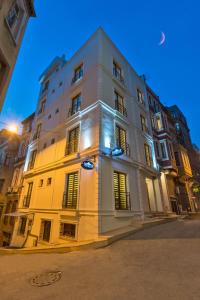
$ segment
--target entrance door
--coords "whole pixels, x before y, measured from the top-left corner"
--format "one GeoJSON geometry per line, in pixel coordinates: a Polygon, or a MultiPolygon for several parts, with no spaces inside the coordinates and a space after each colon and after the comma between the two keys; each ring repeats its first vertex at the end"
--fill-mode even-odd
{"type": "Polygon", "coordinates": [[[43,220],[41,226],[41,237],[43,241],[49,242],[50,238],[51,226],[51,221],[45,220],[43,220]]]}
{"type": "Polygon", "coordinates": [[[179,208],[176,200],[175,199],[171,199],[171,204],[172,212],[177,213],[175,214],[180,214],[179,208]]]}

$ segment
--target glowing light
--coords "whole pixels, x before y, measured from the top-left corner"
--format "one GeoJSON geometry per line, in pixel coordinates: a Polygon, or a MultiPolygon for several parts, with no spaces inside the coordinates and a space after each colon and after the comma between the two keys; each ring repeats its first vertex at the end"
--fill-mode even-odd
{"type": "Polygon", "coordinates": [[[108,136],[106,136],[105,139],[104,144],[106,148],[110,148],[111,142],[111,138],[108,136]]]}
{"type": "Polygon", "coordinates": [[[115,147],[111,152],[111,155],[114,156],[119,156],[123,155],[124,151],[123,149],[119,147],[115,147]]]}
{"type": "Polygon", "coordinates": [[[83,161],[81,165],[82,167],[83,168],[87,170],[92,170],[94,167],[93,161],[92,163],[90,160],[86,160],[84,161],[83,161]]]}
{"type": "Polygon", "coordinates": [[[8,130],[13,133],[18,133],[18,129],[17,125],[13,124],[11,124],[8,126],[8,130]]]}

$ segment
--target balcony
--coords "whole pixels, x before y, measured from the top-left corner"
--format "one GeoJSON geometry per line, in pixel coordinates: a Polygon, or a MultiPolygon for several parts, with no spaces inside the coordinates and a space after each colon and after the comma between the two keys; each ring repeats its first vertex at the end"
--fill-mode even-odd
{"type": "Polygon", "coordinates": [[[24,196],[23,204],[23,208],[29,208],[30,204],[31,196],[24,196]]]}
{"type": "Polygon", "coordinates": [[[123,115],[127,117],[127,111],[125,107],[121,104],[120,105],[119,101],[115,100],[115,109],[121,113],[123,115]]]}
{"type": "Polygon", "coordinates": [[[130,145],[129,144],[125,142],[126,143],[120,143],[117,139],[116,141],[116,146],[124,150],[124,155],[129,156],[130,156],[130,145]]]}
{"type": "Polygon", "coordinates": [[[63,199],[62,208],[67,209],[76,209],[77,207],[78,190],[75,190],[71,192],[71,194],[68,192],[64,192],[63,197],[63,199]]]}
{"type": "Polygon", "coordinates": [[[113,74],[115,77],[116,78],[123,84],[124,84],[124,78],[121,73],[121,71],[120,73],[117,69],[113,68],[113,74]]]}
{"type": "Polygon", "coordinates": [[[77,73],[76,73],[72,79],[71,84],[72,85],[77,82],[77,81],[83,77],[83,70],[81,70],[77,73]]]}
{"type": "Polygon", "coordinates": [[[130,197],[130,193],[128,192],[122,192],[118,191],[120,192],[114,192],[115,204],[115,209],[118,210],[131,210],[130,197]]]}
{"type": "Polygon", "coordinates": [[[68,117],[69,117],[75,114],[80,111],[80,104],[76,105],[75,105],[70,108],[68,113],[68,117]]]}

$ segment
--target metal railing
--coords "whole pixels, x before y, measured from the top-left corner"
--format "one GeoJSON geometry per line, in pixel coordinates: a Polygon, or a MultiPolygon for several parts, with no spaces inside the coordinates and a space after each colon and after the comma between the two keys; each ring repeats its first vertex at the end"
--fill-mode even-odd
{"type": "Polygon", "coordinates": [[[127,111],[125,107],[121,104],[120,104],[118,100],[115,100],[115,109],[118,111],[123,115],[127,117],[127,111]]]}
{"type": "Polygon", "coordinates": [[[115,202],[115,209],[118,210],[131,210],[130,197],[130,193],[128,192],[122,192],[118,191],[120,192],[114,192],[115,202]]]}
{"type": "Polygon", "coordinates": [[[121,144],[123,143],[120,143],[117,139],[116,142],[116,146],[123,149],[124,150],[124,154],[128,156],[130,156],[130,145],[127,143],[121,144]]]}
{"type": "Polygon", "coordinates": [[[79,79],[83,77],[83,70],[81,70],[77,73],[76,73],[72,79],[71,85],[72,84],[73,84],[79,79]]]}
{"type": "Polygon", "coordinates": [[[30,204],[31,196],[24,196],[23,203],[23,208],[29,208],[30,204]]]}
{"type": "Polygon", "coordinates": [[[64,192],[63,197],[63,199],[62,208],[71,209],[76,209],[77,207],[77,206],[78,190],[74,190],[70,195],[68,192],[64,192]]]}
{"type": "Polygon", "coordinates": [[[124,78],[119,71],[117,71],[114,67],[113,69],[113,74],[120,82],[124,84],[124,78]]]}
{"type": "Polygon", "coordinates": [[[79,105],[75,105],[70,108],[68,113],[68,117],[72,116],[73,115],[79,111],[80,111],[80,103],[79,105]]]}

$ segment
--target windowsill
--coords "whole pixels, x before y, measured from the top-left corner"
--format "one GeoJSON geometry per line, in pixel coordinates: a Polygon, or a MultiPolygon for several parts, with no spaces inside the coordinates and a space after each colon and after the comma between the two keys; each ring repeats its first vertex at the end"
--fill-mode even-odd
{"type": "Polygon", "coordinates": [[[80,111],[81,110],[78,111],[71,115],[66,118],[68,119],[72,119],[77,117],[78,115],[79,117],[80,111]]]}
{"type": "Polygon", "coordinates": [[[115,210],[114,215],[114,217],[119,218],[130,217],[134,215],[134,212],[129,209],[125,210],[115,210]]]}
{"type": "Polygon", "coordinates": [[[124,90],[126,87],[126,86],[124,82],[120,81],[120,79],[119,79],[114,75],[112,73],[112,78],[116,83],[120,85],[120,88],[121,86],[124,90]]]}
{"type": "Polygon", "coordinates": [[[67,236],[60,236],[59,238],[66,241],[76,241],[76,238],[75,237],[67,236]]]}

